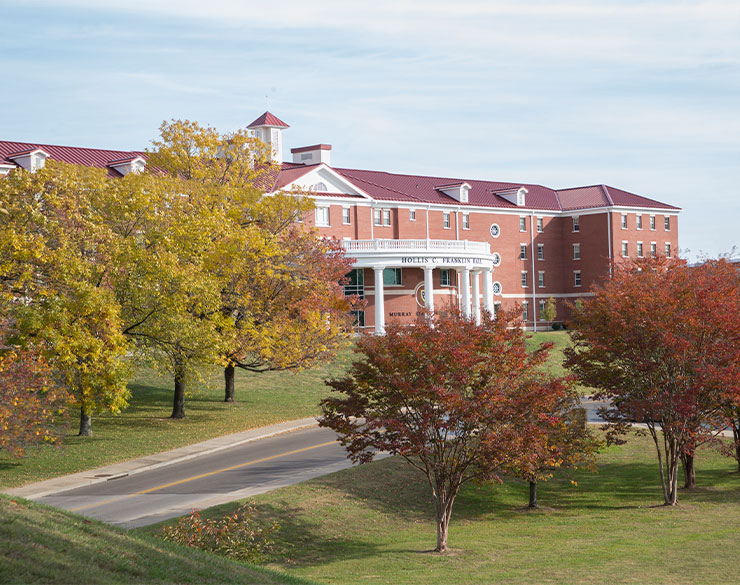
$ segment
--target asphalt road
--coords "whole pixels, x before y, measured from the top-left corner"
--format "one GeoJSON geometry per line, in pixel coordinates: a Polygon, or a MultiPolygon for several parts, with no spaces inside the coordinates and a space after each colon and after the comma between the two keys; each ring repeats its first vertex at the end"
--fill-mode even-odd
{"type": "Polygon", "coordinates": [[[344,449],[338,444],[334,431],[315,427],[282,434],[186,461],[135,474],[42,497],[38,501],[113,524],[128,527],[143,526],[188,513],[193,509],[200,509],[246,497],[296,483],[351,466],[344,449]]]}

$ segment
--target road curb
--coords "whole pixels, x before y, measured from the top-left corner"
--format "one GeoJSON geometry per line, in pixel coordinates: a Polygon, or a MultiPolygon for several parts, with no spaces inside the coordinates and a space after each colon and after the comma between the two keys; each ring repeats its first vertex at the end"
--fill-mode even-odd
{"type": "Polygon", "coordinates": [[[113,480],[178,463],[248,443],[287,433],[318,426],[316,418],[306,418],[257,428],[219,437],[202,442],[147,456],[90,470],[37,482],[16,488],[2,490],[3,494],[30,499],[36,499],[61,492],[113,480]]]}

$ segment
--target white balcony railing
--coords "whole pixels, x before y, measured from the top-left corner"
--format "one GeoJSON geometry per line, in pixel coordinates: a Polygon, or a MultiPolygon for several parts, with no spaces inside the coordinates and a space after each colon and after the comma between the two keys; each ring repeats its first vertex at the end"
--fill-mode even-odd
{"type": "Polygon", "coordinates": [[[399,251],[403,250],[410,251],[441,252],[468,252],[482,254],[490,254],[490,248],[489,243],[464,240],[413,239],[374,239],[372,240],[342,240],[342,245],[348,253],[357,252],[388,251],[399,251]]]}

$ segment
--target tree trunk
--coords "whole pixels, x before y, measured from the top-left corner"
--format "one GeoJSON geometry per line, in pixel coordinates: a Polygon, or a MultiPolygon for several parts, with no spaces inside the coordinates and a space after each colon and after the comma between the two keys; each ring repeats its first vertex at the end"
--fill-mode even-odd
{"type": "Polygon", "coordinates": [[[448,548],[447,546],[448,532],[449,528],[450,514],[443,511],[437,518],[437,545],[434,551],[441,553],[446,552],[448,548]]]}
{"type": "Polygon", "coordinates": [[[225,397],[224,402],[231,403],[235,402],[235,393],[234,386],[235,372],[235,368],[233,365],[229,365],[224,368],[225,390],[225,397]]]}
{"type": "Polygon", "coordinates": [[[80,413],[80,424],[78,436],[88,437],[93,435],[91,424],[91,415],[88,408],[81,406],[80,413]]]}
{"type": "Polygon", "coordinates": [[[176,419],[181,419],[185,418],[185,382],[183,374],[175,374],[175,387],[173,407],[171,418],[176,419]]]}
{"type": "Polygon", "coordinates": [[[684,473],[685,482],[684,489],[696,489],[696,483],[694,461],[694,454],[684,454],[682,453],[680,457],[684,473]]]}
{"type": "Polygon", "coordinates": [[[537,485],[536,481],[529,481],[529,503],[528,507],[531,509],[538,508],[537,497],[537,485]]]}

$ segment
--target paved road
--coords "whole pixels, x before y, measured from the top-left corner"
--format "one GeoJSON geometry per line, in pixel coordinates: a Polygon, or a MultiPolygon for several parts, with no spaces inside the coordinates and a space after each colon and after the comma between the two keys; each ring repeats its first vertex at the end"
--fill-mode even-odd
{"type": "Polygon", "coordinates": [[[143,526],[188,513],[194,508],[200,509],[271,490],[339,470],[350,466],[345,450],[340,446],[333,431],[315,427],[286,433],[185,461],[128,476],[33,499],[41,502],[124,527],[143,526]]]}

